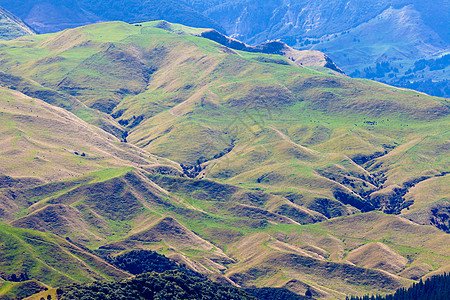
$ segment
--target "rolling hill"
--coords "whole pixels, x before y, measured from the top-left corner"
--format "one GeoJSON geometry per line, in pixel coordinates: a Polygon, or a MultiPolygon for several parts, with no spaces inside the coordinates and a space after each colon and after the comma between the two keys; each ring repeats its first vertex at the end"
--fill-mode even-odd
{"type": "Polygon", "coordinates": [[[286,1],[276,0],[266,1],[262,6],[258,1],[250,0],[235,1],[221,0],[206,1],[198,0],[189,0],[188,3],[222,25],[230,36],[251,44],[256,44],[269,40],[282,40],[297,49],[319,50],[328,54],[345,72],[353,77],[369,78],[398,86],[412,88],[437,96],[450,97],[450,90],[448,73],[450,69],[448,61],[450,35],[448,23],[450,9],[448,1],[442,0],[431,3],[422,0],[368,1],[361,0],[345,1],[286,1]],[[417,69],[424,62],[431,63],[435,60],[440,60],[447,56],[446,63],[437,67],[417,69]]]}
{"type": "Polygon", "coordinates": [[[0,4],[21,18],[35,30],[40,33],[56,32],[61,30],[104,21],[123,21],[132,23],[146,21],[165,19],[171,22],[182,23],[189,26],[214,28],[223,32],[223,28],[217,23],[186,4],[184,0],[170,1],[166,0],[156,1],[133,0],[121,1],[102,0],[98,1],[76,0],[26,0],[18,2],[14,1],[5,1],[1,0],[0,4]]]}
{"type": "Polygon", "coordinates": [[[14,299],[16,295],[24,298],[51,286],[63,285],[73,283],[86,283],[95,280],[125,279],[129,274],[116,268],[83,249],[60,237],[50,234],[29,230],[16,228],[0,223],[1,265],[1,277],[10,281],[0,284],[0,298],[5,299],[14,299]]]}
{"type": "Polygon", "coordinates": [[[20,19],[16,17],[6,10],[0,7],[0,39],[4,40],[8,40],[27,35],[31,35],[35,34],[33,30],[25,24],[20,19]]]}
{"type": "Polygon", "coordinates": [[[272,0],[261,3],[254,0],[197,0],[157,1],[132,0],[116,1],[102,0],[93,2],[84,0],[80,1],[71,0],[57,1],[40,0],[14,1],[0,0],[0,4],[24,20],[35,30],[41,33],[54,32],[68,28],[105,21],[123,21],[132,23],[163,19],[168,21],[196,27],[212,28],[252,45],[264,43],[270,40],[281,40],[296,49],[305,50],[316,50],[327,53],[345,72],[353,77],[371,79],[397,86],[415,89],[439,97],[450,97],[449,74],[450,70],[449,55],[450,35],[447,24],[450,8],[447,0],[441,0],[432,2],[421,0],[385,0],[376,2],[364,0],[340,1],[316,1],[306,0],[298,1],[272,0]]]}
{"type": "MultiPolygon", "coordinates": [[[[315,298],[344,299],[346,295],[364,295],[368,293],[391,293],[425,276],[445,272],[450,264],[448,225],[449,120],[450,108],[448,100],[361,79],[351,79],[332,67],[322,53],[296,51],[282,43],[270,43],[255,47],[241,44],[210,30],[193,28],[161,21],[130,24],[120,22],[101,23],[50,34],[31,36],[0,43],[3,58],[0,62],[0,134],[3,142],[0,155],[0,219],[12,226],[65,237],[100,256],[116,255],[135,248],[157,251],[217,281],[247,287],[284,287],[303,296],[309,289],[315,298]]],[[[19,274],[24,266],[11,266],[19,274]]]]}

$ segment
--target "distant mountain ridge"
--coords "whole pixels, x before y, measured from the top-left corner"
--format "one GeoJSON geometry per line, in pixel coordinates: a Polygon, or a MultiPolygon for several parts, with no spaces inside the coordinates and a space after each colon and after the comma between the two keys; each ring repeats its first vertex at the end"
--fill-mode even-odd
{"type": "Polygon", "coordinates": [[[305,0],[298,1],[288,0],[267,0],[263,6],[255,0],[239,0],[235,1],[225,0],[213,0],[209,1],[199,0],[187,0],[192,6],[197,8],[221,23],[230,35],[235,36],[244,41],[253,42],[261,42],[265,39],[282,38],[288,36],[318,38],[328,34],[340,33],[351,29],[371,20],[389,9],[400,9],[409,7],[420,13],[421,18],[426,26],[437,34],[446,43],[450,42],[450,31],[446,25],[449,14],[446,9],[449,5],[447,0],[439,0],[432,3],[421,0],[383,0],[379,1],[359,0],[352,0],[348,1],[340,0],[331,2],[322,0],[317,1],[305,0]]]}
{"type": "Polygon", "coordinates": [[[434,95],[450,97],[450,87],[448,81],[450,77],[450,63],[437,70],[425,70],[418,75],[407,71],[420,59],[436,59],[450,50],[450,28],[447,23],[450,18],[450,2],[443,0],[430,2],[421,0],[393,0],[371,1],[364,0],[314,1],[310,0],[292,1],[273,0],[265,1],[263,5],[255,0],[240,0],[236,1],[222,0],[205,1],[201,0],[186,0],[190,4],[221,24],[230,36],[251,44],[258,44],[269,40],[280,39],[296,49],[310,49],[325,52],[347,73],[355,77],[364,77],[396,85],[416,88],[434,95]],[[385,61],[391,65],[383,69],[376,65],[385,61]]]}
{"type": "Polygon", "coordinates": [[[164,19],[170,22],[181,23],[190,26],[212,28],[216,29],[220,31],[224,31],[222,27],[217,23],[189,6],[182,0],[177,0],[173,1],[169,0],[154,1],[134,0],[119,1],[103,0],[96,1],[84,0],[24,0],[19,2],[6,0],[1,0],[0,5],[11,11],[24,20],[40,33],[56,32],[61,30],[104,21],[124,21],[129,23],[164,19]]]}
{"type": "Polygon", "coordinates": [[[4,40],[8,40],[12,39],[26,35],[30,35],[35,34],[33,30],[29,27],[21,20],[12,14],[8,11],[1,7],[0,8],[0,39],[4,40]]]}
{"type": "Polygon", "coordinates": [[[130,23],[157,20],[165,20],[189,26],[214,29],[251,45],[262,44],[270,40],[280,40],[298,50],[317,50],[325,53],[347,74],[353,77],[368,78],[401,87],[413,88],[432,95],[442,97],[450,97],[450,62],[437,69],[424,68],[417,72],[412,72],[416,63],[424,59],[429,60],[439,59],[450,52],[450,30],[448,24],[450,17],[450,3],[446,0],[439,0],[431,2],[422,0],[383,0],[379,1],[361,0],[339,1],[311,0],[268,0],[261,3],[256,0],[160,0],[125,0],[121,1],[101,0],[97,1],[81,0],[24,0],[19,2],[6,0],[0,0],[0,4],[18,16],[40,33],[54,32],[83,25],[104,21],[124,21],[130,23]]]}

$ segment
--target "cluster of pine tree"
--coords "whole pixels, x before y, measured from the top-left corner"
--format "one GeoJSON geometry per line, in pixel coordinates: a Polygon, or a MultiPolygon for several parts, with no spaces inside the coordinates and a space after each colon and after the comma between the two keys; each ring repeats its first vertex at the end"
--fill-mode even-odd
{"type": "Polygon", "coordinates": [[[392,295],[380,296],[382,295],[357,297],[353,296],[351,297],[347,297],[347,300],[446,300],[450,299],[450,274],[444,274],[442,275],[434,276],[424,282],[421,279],[419,282],[414,284],[409,289],[402,288],[396,291],[396,293],[392,295]]]}
{"type": "Polygon", "coordinates": [[[133,278],[115,282],[97,282],[82,285],[76,284],[63,288],[57,290],[58,299],[63,300],[120,300],[169,299],[174,300],[178,299],[217,300],[255,300],[255,298],[241,289],[231,286],[225,286],[197,277],[193,277],[177,270],[160,273],[153,272],[139,275],[133,278]]]}

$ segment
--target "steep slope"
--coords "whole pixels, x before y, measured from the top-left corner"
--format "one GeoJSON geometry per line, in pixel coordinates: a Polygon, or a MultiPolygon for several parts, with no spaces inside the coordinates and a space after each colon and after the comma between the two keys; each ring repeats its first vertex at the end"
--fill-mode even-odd
{"type": "Polygon", "coordinates": [[[7,282],[0,279],[0,297],[5,300],[10,300],[18,298],[24,298],[37,293],[47,291],[48,287],[44,284],[38,281],[34,280],[30,280],[19,282],[7,282]]]}
{"type": "Polygon", "coordinates": [[[450,195],[450,177],[447,173],[442,179],[431,178],[420,183],[404,196],[407,201],[414,202],[412,206],[402,211],[402,215],[407,218],[410,219],[419,224],[433,225],[450,234],[450,219],[449,217],[450,213],[449,209],[450,195]]]}
{"type": "Polygon", "coordinates": [[[446,21],[449,17],[450,8],[448,2],[442,0],[431,3],[421,0],[371,1],[286,1],[276,0],[266,1],[263,6],[256,1],[229,1],[225,0],[207,1],[189,0],[190,4],[221,24],[231,36],[251,44],[256,44],[269,40],[279,39],[298,49],[316,49],[327,53],[346,73],[356,77],[365,77],[402,86],[412,87],[435,95],[449,97],[448,74],[449,68],[448,64],[436,70],[426,70],[418,74],[411,73],[415,62],[424,59],[437,58],[449,51],[450,35],[446,21]]]}
{"type": "MultiPolygon", "coordinates": [[[[91,126],[65,110],[52,106],[39,99],[29,97],[17,91],[1,88],[0,93],[1,127],[1,154],[0,173],[15,177],[31,177],[45,182],[66,179],[113,167],[117,167],[159,165],[157,158],[133,146],[123,143],[113,136],[95,127],[91,126]]],[[[163,163],[168,161],[162,159],[163,163]]]]}
{"type": "MultiPolygon", "coordinates": [[[[75,97],[68,95],[40,85],[32,80],[19,76],[15,76],[1,72],[0,75],[0,86],[21,92],[26,96],[33,98],[37,98],[51,105],[59,107],[72,113],[83,120],[112,134],[121,140],[125,142],[127,134],[127,130],[111,117],[111,116],[88,107],[75,97]]],[[[51,72],[53,71],[48,69],[44,72],[51,72]]]]}
{"type": "Polygon", "coordinates": [[[450,263],[447,234],[431,226],[417,224],[398,216],[369,212],[375,210],[396,215],[406,211],[431,210],[444,197],[449,163],[449,104],[446,100],[365,80],[356,80],[322,66],[312,59],[301,62],[301,55],[316,57],[309,52],[295,52],[276,54],[237,50],[199,36],[206,31],[160,21],[132,25],[120,22],[96,24],[52,34],[27,37],[2,43],[1,84],[2,141],[0,189],[1,219],[15,226],[54,233],[84,245],[102,256],[134,249],[144,249],[158,251],[216,280],[251,287],[284,287],[303,295],[309,288],[317,298],[345,298],[345,294],[389,293],[424,276],[445,271],[450,263]],[[126,142],[80,119],[96,115],[127,132],[126,142]],[[432,187],[443,187],[429,198],[420,195],[432,187]],[[396,261],[390,266],[383,258],[387,254],[396,261]]]}
{"type": "MultiPolygon", "coordinates": [[[[163,22],[142,23],[135,26],[115,22],[74,29],[57,34],[7,43],[1,68],[13,74],[25,74],[42,85],[76,97],[87,105],[110,114],[128,130],[128,141],[152,153],[180,162],[186,176],[213,179],[232,184],[244,184],[248,187],[259,188],[286,197],[296,204],[323,213],[326,209],[316,204],[324,199],[326,203],[340,203],[364,212],[376,209],[395,214],[412,204],[402,197],[416,184],[427,179],[444,175],[449,170],[448,151],[448,121],[450,109],[448,101],[367,81],[356,81],[327,69],[303,65],[277,55],[234,50],[193,35],[203,32],[163,22]],[[29,55],[25,57],[7,47],[27,44],[29,55]],[[50,68],[57,71],[50,74],[42,71],[50,68]],[[52,53],[43,56],[41,48],[52,53]]],[[[272,211],[292,213],[291,208],[273,204],[272,211]]],[[[294,52],[300,57],[303,52],[294,52]]]]}
{"type": "Polygon", "coordinates": [[[55,285],[67,284],[75,282],[82,283],[86,283],[95,280],[118,279],[125,278],[130,275],[116,268],[88,252],[62,238],[53,235],[30,230],[20,229],[9,226],[0,222],[1,268],[1,277],[7,280],[16,281],[21,281],[13,278],[26,277],[43,283],[47,285],[55,285]]]}
{"type": "Polygon", "coordinates": [[[0,39],[4,40],[8,40],[27,35],[33,35],[34,31],[25,24],[20,19],[16,17],[6,10],[0,7],[0,39]]]}

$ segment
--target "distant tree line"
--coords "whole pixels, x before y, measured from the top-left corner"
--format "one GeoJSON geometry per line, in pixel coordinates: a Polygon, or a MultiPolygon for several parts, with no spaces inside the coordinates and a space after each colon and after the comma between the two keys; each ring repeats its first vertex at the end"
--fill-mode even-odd
{"type": "Polygon", "coordinates": [[[430,79],[426,80],[412,81],[400,78],[400,80],[390,83],[396,86],[403,87],[423,92],[428,94],[439,97],[450,97],[450,80],[433,81],[430,79]]]}
{"type": "Polygon", "coordinates": [[[448,66],[450,66],[450,54],[448,54],[436,59],[431,59],[427,60],[423,59],[419,60],[414,63],[414,69],[411,71],[416,72],[424,69],[427,67],[429,67],[431,71],[440,70],[444,69],[448,66]]]}
{"type": "Polygon", "coordinates": [[[398,290],[392,295],[380,296],[382,295],[371,296],[367,295],[362,297],[357,297],[353,296],[345,298],[348,300],[450,300],[450,274],[445,274],[431,277],[424,282],[421,279],[418,283],[414,283],[409,289],[402,288],[398,290]]]}
{"type": "Polygon", "coordinates": [[[244,290],[249,293],[255,297],[259,300],[315,300],[312,297],[312,293],[309,288],[304,295],[306,296],[296,294],[285,288],[248,288],[244,290]]]}

